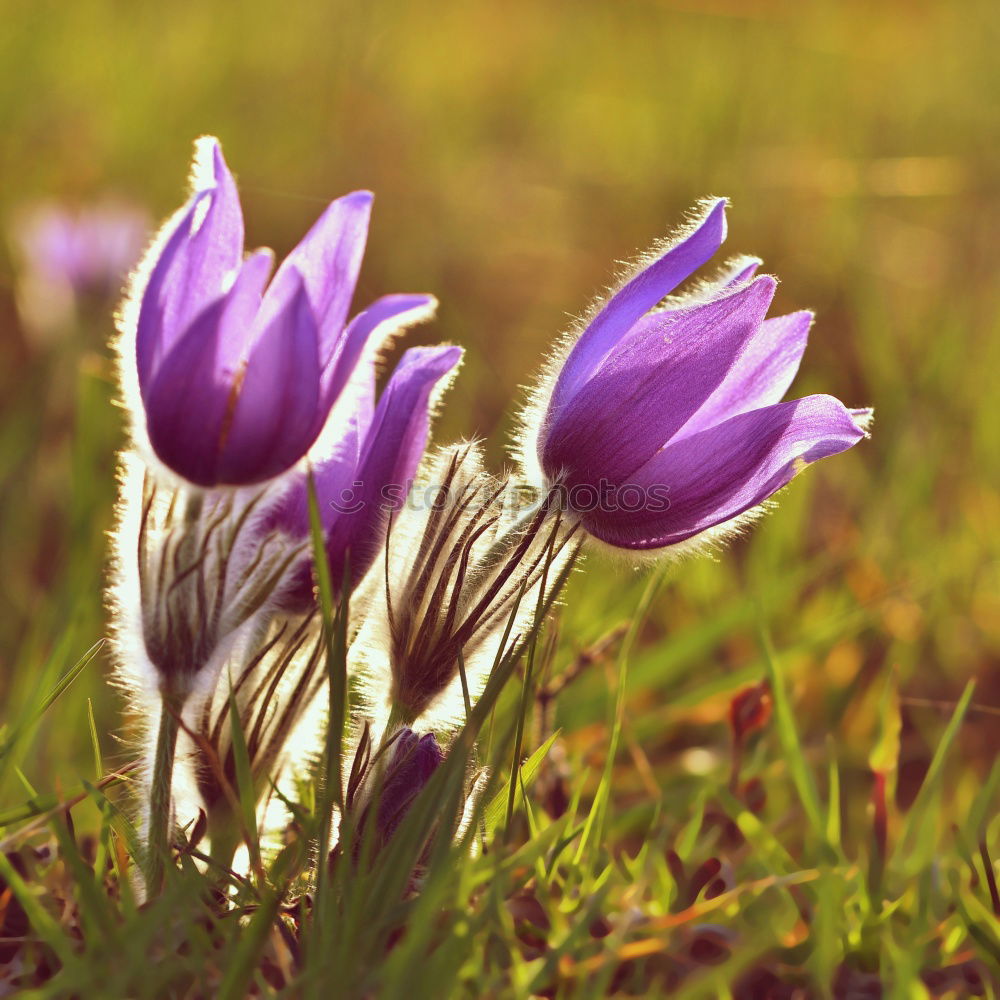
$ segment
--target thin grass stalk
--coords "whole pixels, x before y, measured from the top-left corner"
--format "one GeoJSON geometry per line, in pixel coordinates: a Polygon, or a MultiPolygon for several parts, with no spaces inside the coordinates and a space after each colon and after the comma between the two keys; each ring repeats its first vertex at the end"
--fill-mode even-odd
{"type": "Polygon", "coordinates": [[[555,543],[558,534],[559,522],[558,514],[547,545],[546,559],[541,578],[534,623],[531,635],[515,735],[510,787],[505,818],[504,842],[508,843],[510,838],[516,793],[516,784],[513,778],[518,772],[524,732],[525,718],[528,711],[534,663],[537,646],[537,640],[545,613],[543,609],[545,603],[548,573],[554,553],[555,543]]]}
{"type": "Polygon", "coordinates": [[[667,573],[666,566],[649,578],[628,631],[620,647],[618,656],[616,693],[611,720],[611,734],[600,785],[587,818],[574,859],[574,864],[579,865],[582,861],[591,838],[595,836],[600,840],[603,836],[607,804],[615,761],[620,744],[624,721],[627,668],[632,647],[645,620],[653,600],[667,573]]]}

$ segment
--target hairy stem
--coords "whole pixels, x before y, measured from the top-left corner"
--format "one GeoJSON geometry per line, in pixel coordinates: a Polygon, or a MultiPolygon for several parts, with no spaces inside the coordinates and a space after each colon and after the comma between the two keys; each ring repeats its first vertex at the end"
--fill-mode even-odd
{"type": "Polygon", "coordinates": [[[226,803],[209,813],[208,830],[210,844],[209,858],[221,869],[228,870],[232,868],[235,854],[243,838],[239,823],[226,803]]]}
{"type": "Polygon", "coordinates": [[[382,747],[401,729],[411,726],[415,720],[414,712],[397,700],[393,700],[386,725],[381,738],[382,747]]]}
{"type": "Polygon", "coordinates": [[[184,700],[165,691],[162,695],[160,718],[150,788],[147,832],[145,877],[147,897],[152,897],[161,891],[169,854],[172,813],[171,793],[174,764],[179,725],[179,713],[184,700]]]}

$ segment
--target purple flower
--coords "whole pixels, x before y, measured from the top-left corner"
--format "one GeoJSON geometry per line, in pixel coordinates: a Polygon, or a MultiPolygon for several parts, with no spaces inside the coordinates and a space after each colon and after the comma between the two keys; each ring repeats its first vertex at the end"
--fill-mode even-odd
{"type": "MultiPolygon", "coordinates": [[[[453,371],[462,356],[460,347],[413,348],[404,353],[375,407],[374,373],[370,363],[353,414],[328,458],[316,464],[313,471],[332,583],[338,592],[344,579],[345,567],[349,567],[351,589],[359,583],[385,542],[386,519],[403,505],[426,446],[432,402],[438,395],[442,381],[453,371]]],[[[279,528],[294,536],[308,538],[309,528],[307,477],[302,473],[280,498],[262,528],[279,528]]],[[[286,610],[303,611],[312,604],[311,557],[305,561],[281,601],[286,610]]]]}
{"type": "Polygon", "coordinates": [[[93,293],[112,294],[119,290],[119,284],[138,259],[149,234],[149,220],[143,211],[134,207],[109,201],[74,210],[55,203],[35,206],[21,218],[14,234],[27,267],[49,281],[67,283],[79,294],[93,293]]]}
{"type": "Polygon", "coordinates": [[[370,344],[433,312],[434,298],[423,295],[385,296],[347,322],[364,251],[372,199],[370,192],[355,192],[333,202],[269,280],[274,260],[270,250],[257,250],[244,260],[242,213],[236,187],[216,139],[201,140],[197,171],[208,175],[162,235],[138,301],[135,337],[137,372],[150,444],[164,464],[199,486],[254,484],[273,478],[297,463],[318,438],[330,411],[370,344]]]}
{"type": "Polygon", "coordinates": [[[376,829],[378,844],[382,845],[390,839],[399,827],[416,798],[430,780],[445,757],[433,734],[419,735],[409,728],[404,728],[396,738],[392,748],[392,756],[387,766],[379,796],[376,829]]]}
{"type": "Polygon", "coordinates": [[[548,486],[558,485],[589,534],[608,544],[629,549],[652,549],[677,544],[749,512],[785,485],[808,464],[850,448],[864,437],[869,410],[850,410],[830,395],[815,395],[780,403],[800,364],[813,314],[805,312],[765,319],[777,283],[770,276],[753,277],[758,262],[742,262],[725,279],[687,299],[654,308],[718,250],[725,237],[725,201],[713,200],[698,223],[641,269],[604,303],[571,348],[552,388],[537,441],[537,456],[548,486]]]}
{"type": "Polygon", "coordinates": [[[73,321],[78,306],[89,296],[107,299],[118,295],[125,277],[138,260],[150,233],[149,219],[144,211],[126,203],[107,200],[75,209],[53,202],[31,206],[16,216],[11,235],[22,264],[19,280],[19,306],[27,324],[41,332],[66,326],[73,321]]]}
{"type": "Polygon", "coordinates": [[[354,860],[359,862],[366,843],[372,859],[386,846],[404,820],[414,802],[444,760],[444,755],[433,734],[420,735],[408,728],[403,728],[394,735],[390,744],[384,749],[382,761],[376,758],[367,771],[364,783],[353,804],[358,816],[353,847],[354,860]]]}

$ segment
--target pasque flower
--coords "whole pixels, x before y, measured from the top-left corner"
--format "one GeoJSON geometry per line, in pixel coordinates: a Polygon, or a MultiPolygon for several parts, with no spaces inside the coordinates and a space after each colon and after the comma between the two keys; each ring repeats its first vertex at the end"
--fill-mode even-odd
{"type": "Polygon", "coordinates": [[[607,544],[628,549],[655,549],[674,545],[730,522],[757,507],[810,463],[850,448],[864,437],[869,410],[850,410],[830,395],[815,395],[780,403],[799,366],[813,317],[808,311],[766,319],[776,285],[774,278],[753,275],[759,261],[740,261],[720,280],[685,298],[656,307],[718,250],[725,237],[725,201],[707,203],[699,221],[630,277],[596,312],[569,351],[543,404],[535,447],[546,487],[558,487],[588,533],[607,544]]]}
{"type": "Polygon", "coordinates": [[[133,298],[135,361],[149,444],[162,463],[198,486],[245,485],[272,479],[298,462],[317,439],[333,405],[372,342],[432,313],[436,300],[426,295],[393,295],[382,298],[347,322],[365,246],[372,196],[367,191],[354,192],[333,202],[270,279],[274,254],[264,248],[244,257],[242,212],[236,186],[215,139],[199,141],[193,196],[167,225],[141,273],[133,298]]]}
{"type": "MultiPolygon", "coordinates": [[[[387,518],[402,506],[427,444],[432,406],[462,357],[462,350],[455,346],[413,348],[405,352],[375,406],[374,371],[369,363],[349,419],[329,456],[316,464],[313,473],[332,585],[337,591],[342,587],[346,569],[351,590],[362,579],[386,540],[387,518]]],[[[309,537],[308,483],[304,473],[299,474],[280,498],[265,523],[267,530],[279,530],[295,539],[309,537]]],[[[284,590],[279,602],[286,611],[306,611],[312,604],[311,554],[302,560],[294,582],[284,590]]]]}
{"type": "MultiPolygon", "coordinates": [[[[341,841],[335,855],[349,857],[354,865],[370,866],[391,841],[418,798],[444,761],[445,754],[432,733],[419,734],[406,726],[398,730],[376,750],[372,741],[369,727],[365,726],[358,744],[347,785],[345,810],[352,821],[341,826],[341,841]]],[[[408,882],[411,890],[418,884],[431,833],[426,831],[408,882]]]]}
{"type": "Polygon", "coordinates": [[[380,775],[380,780],[375,781],[374,797],[377,801],[368,803],[359,822],[359,841],[363,839],[367,823],[374,819],[376,851],[385,845],[397,830],[412,805],[444,759],[444,755],[433,734],[429,733],[421,735],[404,726],[397,734],[388,750],[389,759],[383,770],[376,768],[375,773],[380,775]]]}

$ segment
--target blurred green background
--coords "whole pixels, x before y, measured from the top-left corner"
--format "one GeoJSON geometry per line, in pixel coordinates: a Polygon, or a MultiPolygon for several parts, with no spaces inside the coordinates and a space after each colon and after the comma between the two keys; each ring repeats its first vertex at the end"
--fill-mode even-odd
{"type": "MultiPolygon", "coordinates": [[[[860,775],[874,736],[882,671],[896,669],[905,698],[901,797],[924,770],[933,736],[968,676],[980,678],[955,780],[970,787],[996,750],[1000,699],[1000,419],[1000,282],[996,280],[1000,161],[1000,17],[994,2],[775,3],[764,0],[511,0],[487,3],[143,2],[4,0],[0,49],[0,217],[5,226],[37,198],[83,206],[109,195],[134,201],[159,219],[181,203],[193,138],[216,133],[241,184],[250,243],[288,250],[328,200],[358,186],[377,192],[374,223],[357,303],[390,291],[434,291],[441,299],[440,319],[410,342],[455,341],[468,347],[467,362],[437,426],[437,441],[487,434],[499,466],[517,395],[551,341],[630,258],[668,231],[695,200],[711,193],[731,197],[729,253],[756,252],[781,279],[778,309],[815,308],[819,317],[794,394],[823,390],[877,409],[873,440],[801,477],[782,499],[781,508],[719,559],[680,564],[658,596],[630,678],[630,749],[669,776],[711,767],[726,743],[725,712],[732,692],[762,676],[757,629],[768,628],[794,682],[800,725],[816,756],[832,750],[860,775]]],[[[120,427],[107,351],[112,301],[87,301],[75,328],[41,341],[18,319],[18,257],[11,243],[0,262],[0,588],[0,720],[10,723],[107,630],[100,598],[120,427]]],[[[123,729],[102,653],[23,751],[25,773],[39,786],[73,788],[93,771],[85,704],[91,698],[109,761],[128,752],[103,734],[123,729]]],[[[631,613],[644,579],[629,566],[594,559],[575,582],[562,617],[563,662],[631,613]]],[[[599,662],[569,689],[558,710],[575,752],[601,746],[609,677],[599,662]]],[[[650,777],[640,765],[617,788],[624,797],[650,777]]]]}

